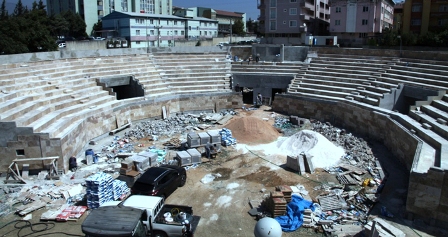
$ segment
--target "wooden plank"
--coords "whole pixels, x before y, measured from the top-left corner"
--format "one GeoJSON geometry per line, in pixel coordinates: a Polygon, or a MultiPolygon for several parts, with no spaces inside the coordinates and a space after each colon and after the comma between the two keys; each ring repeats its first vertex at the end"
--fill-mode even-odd
{"type": "Polygon", "coordinates": [[[53,157],[48,157],[34,158],[30,158],[18,159],[14,159],[12,162],[30,161],[39,161],[44,160],[59,159],[59,156],[51,156],[53,157]]]}

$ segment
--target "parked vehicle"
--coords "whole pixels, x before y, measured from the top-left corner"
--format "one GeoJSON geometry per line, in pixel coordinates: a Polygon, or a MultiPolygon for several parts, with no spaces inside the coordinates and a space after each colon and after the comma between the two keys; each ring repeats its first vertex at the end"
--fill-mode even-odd
{"type": "Polygon", "coordinates": [[[145,212],[144,210],[122,206],[103,206],[91,211],[84,221],[81,226],[82,231],[86,236],[91,237],[119,236],[128,237],[142,237],[146,236],[146,226],[142,223],[141,218],[145,212]]]}
{"type": "Polygon", "coordinates": [[[187,177],[185,169],[181,167],[169,165],[166,165],[158,167],[152,167],[145,171],[141,177],[136,181],[131,189],[131,194],[138,194],[154,196],[159,196],[164,199],[174,192],[177,188],[185,185],[187,177]]]}
{"type": "Polygon", "coordinates": [[[122,202],[117,201],[113,202],[109,202],[98,208],[93,210],[85,220],[82,225],[82,230],[87,236],[102,237],[108,236],[113,237],[123,236],[136,237],[145,236],[144,234],[154,237],[181,237],[192,236],[200,220],[200,216],[193,216],[193,209],[189,206],[164,204],[164,200],[160,197],[137,195],[132,195],[122,202]],[[144,227],[142,233],[142,226],[144,227]]]}

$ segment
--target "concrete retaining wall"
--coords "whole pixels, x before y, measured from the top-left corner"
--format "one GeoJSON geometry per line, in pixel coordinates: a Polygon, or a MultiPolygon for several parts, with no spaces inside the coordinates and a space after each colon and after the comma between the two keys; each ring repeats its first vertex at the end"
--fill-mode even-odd
{"type": "Polygon", "coordinates": [[[273,110],[282,113],[308,118],[313,118],[322,121],[327,121],[333,124],[344,128],[359,135],[383,142],[386,147],[390,149],[393,153],[407,169],[410,173],[415,154],[418,148],[419,140],[394,121],[386,114],[377,112],[367,107],[363,107],[347,102],[328,101],[288,95],[277,95],[273,103],[273,110]]]}
{"type": "Polygon", "coordinates": [[[408,132],[408,130],[385,114],[375,111],[368,107],[358,106],[345,101],[341,102],[320,100],[288,95],[277,95],[273,103],[273,110],[279,112],[307,118],[313,118],[322,121],[327,121],[337,126],[343,127],[362,136],[366,136],[372,139],[382,141],[387,148],[396,156],[405,167],[410,174],[406,206],[407,211],[412,214],[410,218],[418,218],[426,221],[429,225],[441,227],[445,228],[448,224],[448,190],[445,184],[448,184],[448,171],[433,167],[426,173],[419,173],[411,172],[412,166],[414,159],[420,159],[420,140],[412,134],[408,132]]]}
{"type": "Polygon", "coordinates": [[[108,132],[122,125],[126,124],[128,120],[133,121],[162,116],[162,105],[167,108],[168,113],[173,114],[181,112],[200,111],[220,111],[225,109],[238,108],[242,108],[242,99],[240,94],[236,93],[218,93],[216,94],[204,94],[168,96],[155,99],[144,99],[140,98],[130,99],[123,103],[122,106],[115,108],[87,117],[63,138],[54,138],[50,139],[47,134],[37,134],[29,133],[26,135],[15,134],[16,139],[8,141],[6,147],[0,147],[0,154],[2,154],[2,159],[0,159],[0,170],[5,171],[13,159],[42,157],[45,156],[60,156],[62,158],[58,164],[60,169],[68,170],[68,157],[75,155],[92,139],[108,132]],[[18,156],[15,151],[22,149],[25,151],[25,156],[18,156]]]}
{"type": "MultiPolygon", "coordinates": [[[[319,54],[332,54],[353,55],[362,56],[383,57],[400,57],[400,50],[371,49],[355,48],[349,48],[327,47],[313,47],[312,51],[316,51],[319,54]]],[[[407,58],[427,60],[433,60],[448,61],[448,51],[412,51],[402,50],[402,58],[407,58]]]]}

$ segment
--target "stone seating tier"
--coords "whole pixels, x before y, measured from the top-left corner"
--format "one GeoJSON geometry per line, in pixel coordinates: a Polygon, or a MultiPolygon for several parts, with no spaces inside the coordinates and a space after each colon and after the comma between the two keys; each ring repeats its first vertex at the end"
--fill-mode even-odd
{"type": "Polygon", "coordinates": [[[412,64],[408,65],[407,65],[403,62],[390,66],[391,69],[400,70],[410,72],[418,72],[423,74],[440,75],[447,75],[448,68],[444,67],[439,68],[438,65],[430,65],[426,64],[421,67],[422,66],[412,64]]]}
{"type": "Polygon", "coordinates": [[[99,98],[103,97],[108,96],[108,92],[97,89],[95,93],[89,92],[76,98],[72,93],[71,99],[61,100],[52,104],[51,106],[42,106],[25,114],[22,117],[15,120],[18,125],[26,127],[33,127],[37,131],[44,127],[45,127],[67,114],[60,111],[81,104],[85,105],[99,98]],[[44,117],[45,115],[45,119],[40,119],[44,117]]]}
{"type": "Polygon", "coordinates": [[[398,70],[394,68],[386,70],[387,74],[398,75],[402,77],[410,78],[413,80],[425,80],[429,82],[434,81],[440,81],[440,83],[444,83],[448,85],[448,72],[444,72],[444,75],[440,75],[442,72],[438,75],[434,74],[418,72],[408,70],[404,69],[402,70],[398,70]]]}
{"type": "Polygon", "coordinates": [[[59,115],[64,114],[52,123],[45,127],[36,131],[37,132],[46,133],[50,134],[50,137],[63,137],[63,135],[67,133],[62,131],[68,131],[71,126],[75,125],[76,121],[82,120],[88,116],[96,114],[100,112],[102,108],[110,108],[118,101],[112,96],[103,96],[99,98],[91,101],[86,104],[80,104],[66,108],[61,111],[55,112],[59,115]]]}
{"type": "Polygon", "coordinates": [[[424,82],[418,82],[407,80],[407,78],[405,77],[398,77],[401,79],[390,77],[390,74],[384,74],[380,77],[375,78],[379,81],[398,85],[399,83],[411,85],[419,87],[422,87],[437,90],[448,90],[448,87],[439,86],[433,85],[428,84],[424,82]]]}

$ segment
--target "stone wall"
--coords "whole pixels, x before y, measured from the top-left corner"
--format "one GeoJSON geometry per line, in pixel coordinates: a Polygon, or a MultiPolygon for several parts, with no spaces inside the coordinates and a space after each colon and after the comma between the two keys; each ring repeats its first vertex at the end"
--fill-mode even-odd
{"type": "MultiPolygon", "coordinates": [[[[334,54],[351,55],[362,56],[383,57],[400,57],[400,50],[371,49],[353,48],[324,47],[313,47],[312,51],[316,51],[319,54],[334,54]]],[[[402,58],[407,58],[427,60],[433,60],[448,61],[448,51],[414,51],[402,50],[402,58]]]]}
{"type": "Polygon", "coordinates": [[[428,172],[423,174],[412,172],[409,181],[409,187],[406,207],[407,211],[415,214],[417,218],[420,218],[427,222],[427,224],[444,228],[448,225],[448,190],[444,184],[448,184],[448,171],[432,167],[428,172]]]}
{"type": "Polygon", "coordinates": [[[448,184],[448,172],[439,168],[433,167],[426,173],[421,173],[411,172],[414,160],[420,159],[420,140],[412,134],[405,128],[390,117],[394,112],[379,111],[378,108],[353,104],[349,101],[330,101],[307,98],[289,95],[278,95],[274,101],[272,110],[283,113],[308,118],[313,118],[322,121],[327,121],[362,136],[381,141],[400,161],[406,168],[410,175],[406,206],[406,210],[412,214],[413,218],[419,218],[431,225],[446,228],[448,221],[448,190],[444,184],[448,184]]]}
{"type": "Polygon", "coordinates": [[[0,147],[0,153],[3,155],[0,161],[0,170],[5,172],[13,159],[55,156],[62,157],[58,163],[60,169],[68,170],[68,157],[78,154],[89,141],[94,138],[105,134],[114,129],[125,124],[129,121],[133,121],[162,116],[162,106],[166,107],[168,114],[175,114],[180,112],[219,111],[234,108],[242,108],[242,96],[238,93],[217,93],[215,94],[204,94],[168,96],[155,99],[150,99],[136,98],[123,101],[121,106],[95,113],[87,117],[71,130],[67,135],[62,138],[49,138],[48,134],[39,134],[15,135],[16,139],[8,141],[6,147],[0,147]],[[17,155],[16,150],[23,150],[26,155],[17,155]]]}

